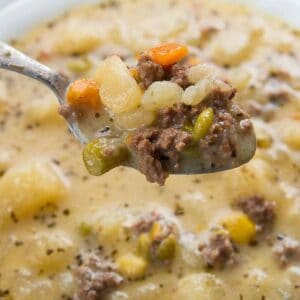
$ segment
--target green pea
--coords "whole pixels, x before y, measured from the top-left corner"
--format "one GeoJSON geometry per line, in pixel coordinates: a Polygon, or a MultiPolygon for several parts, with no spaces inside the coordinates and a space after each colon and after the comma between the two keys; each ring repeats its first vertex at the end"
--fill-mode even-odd
{"type": "Polygon", "coordinates": [[[212,108],[207,108],[201,112],[197,118],[197,119],[194,126],[193,133],[193,139],[196,141],[198,141],[203,138],[207,135],[213,123],[214,117],[214,113],[212,108]]]}
{"type": "Polygon", "coordinates": [[[120,165],[129,158],[129,152],[126,146],[115,139],[99,139],[92,142],[86,145],[83,151],[83,160],[87,169],[91,175],[99,176],[120,165]]]}
{"type": "Polygon", "coordinates": [[[159,246],[156,251],[156,258],[160,260],[168,260],[172,259],[175,255],[176,248],[177,242],[175,236],[172,234],[171,234],[163,240],[159,246]]]}

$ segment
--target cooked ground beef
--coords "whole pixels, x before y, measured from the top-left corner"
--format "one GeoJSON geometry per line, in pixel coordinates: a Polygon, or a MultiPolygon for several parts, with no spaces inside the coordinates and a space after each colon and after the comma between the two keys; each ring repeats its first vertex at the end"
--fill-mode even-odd
{"type": "Polygon", "coordinates": [[[219,233],[214,233],[210,238],[208,243],[206,243],[199,245],[199,249],[201,253],[203,259],[206,265],[211,268],[222,269],[228,266],[231,266],[237,263],[238,259],[238,254],[237,256],[238,251],[236,247],[230,239],[227,234],[219,233]]]}
{"type": "Polygon", "coordinates": [[[158,221],[162,218],[161,214],[155,211],[148,214],[142,216],[135,221],[130,227],[131,229],[135,235],[139,235],[142,233],[149,232],[153,224],[158,221]]]}
{"type": "Polygon", "coordinates": [[[156,182],[163,185],[168,175],[168,171],[175,171],[179,166],[179,162],[180,154],[192,140],[191,134],[174,128],[163,129],[156,127],[144,128],[144,127],[135,131],[133,135],[130,147],[138,157],[139,169],[142,173],[146,175],[148,181],[152,182],[156,182]]]}
{"type": "Polygon", "coordinates": [[[275,202],[270,201],[266,201],[263,197],[259,196],[252,196],[254,197],[243,198],[238,201],[237,206],[239,208],[254,222],[255,222],[259,231],[261,231],[265,230],[269,228],[273,225],[276,216],[275,211],[275,202]]]}
{"type": "Polygon", "coordinates": [[[235,119],[228,113],[222,110],[215,114],[215,121],[206,137],[198,142],[199,146],[204,162],[207,162],[207,168],[212,167],[218,168],[222,166],[225,161],[236,156],[237,132],[237,125],[235,119]]]}
{"type": "Polygon", "coordinates": [[[289,237],[283,236],[278,236],[278,241],[275,245],[273,249],[273,252],[276,258],[279,259],[279,262],[282,267],[284,267],[292,260],[300,260],[300,245],[299,241],[289,237]]]}
{"type": "Polygon", "coordinates": [[[112,288],[119,286],[123,282],[123,278],[117,273],[113,264],[107,261],[103,260],[97,255],[93,255],[82,265],[76,270],[75,275],[77,279],[79,285],[79,289],[77,294],[75,295],[75,299],[82,300],[97,300],[102,299],[104,293],[112,288]]]}
{"type": "Polygon", "coordinates": [[[148,55],[144,54],[143,53],[140,58],[137,65],[138,69],[138,73],[140,81],[140,84],[143,89],[147,89],[153,82],[162,80],[165,76],[165,72],[161,65],[157,64],[151,60],[151,59],[148,55]]]}
{"type": "Polygon", "coordinates": [[[131,148],[138,158],[140,171],[144,174],[150,182],[164,183],[169,173],[179,170],[180,154],[192,141],[191,134],[183,130],[184,125],[192,125],[201,111],[208,107],[212,107],[214,111],[214,122],[208,133],[204,139],[199,140],[198,144],[199,156],[201,153],[201,164],[204,170],[209,170],[212,168],[220,169],[229,167],[231,159],[236,157],[236,153],[237,137],[240,132],[246,132],[252,129],[252,125],[246,114],[230,101],[235,95],[235,89],[229,87],[223,90],[218,88],[211,93],[206,99],[196,106],[189,106],[181,103],[165,108],[159,110],[157,116],[157,127],[145,128],[140,128],[133,134],[133,138],[131,144],[131,148]]]}
{"type": "Polygon", "coordinates": [[[191,83],[188,78],[187,73],[187,66],[185,66],[180,64],[176,64],[172,66],[169,72],[170,81],[177,83],[180,86],[185,89],[186,88],[191,85],[191,83]]]}

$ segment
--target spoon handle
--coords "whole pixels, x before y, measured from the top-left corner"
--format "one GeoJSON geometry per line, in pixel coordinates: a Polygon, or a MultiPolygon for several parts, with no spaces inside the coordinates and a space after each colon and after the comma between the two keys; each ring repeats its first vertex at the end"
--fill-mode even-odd
{"type": "MultiPolygon", "coordinates": [[[[65,95],[70,82],[67,77],[59,73],[52,70],[44,65],[29,57],[22,53],[16,49],[0,41],[0,68],[10,70],[24,75],[37,80],[48,86],[55,94],[60,104],[65,104],[65,95]]],[[[80,130],[76,121],[68,121],[69,128],[76,138],[82,143],[87,143],[88,141],[84,134],[80,130]]]]}
{"type": "Polygon", "coordinates": [[[65,95],[67,88],[70,83],[67,77],[54,71],[22,53],[14,48],[0,41],[0,68],[10,70],[24,75],[40,81],[48,86],[56,95],[60,103],[63,104],[65,95]]]}

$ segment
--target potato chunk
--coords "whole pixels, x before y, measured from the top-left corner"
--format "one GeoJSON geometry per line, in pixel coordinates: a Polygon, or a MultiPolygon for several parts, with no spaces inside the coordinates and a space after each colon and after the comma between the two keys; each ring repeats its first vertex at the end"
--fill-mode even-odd
{"type": "Polygon", "coordinates": [[[96,81],[100,84],[100,93],[101,99],[105,106],[109,109],[114,113],[122,113],[131,111],[135,109],[140,105],[141,101],[142,93],[141,89],[127,68],[125,63],[117,56],[113,56],[108,58],[103,62],[101,64],[96,72],[95,77],[96,81]]]}
{"type": "Polygon", "coordinates": [[[116,114],[114,116],[114,124],[117,126],[122,129],[129,130],[133,130],[143,126],[151,125],[155,119],[155,113],[151,111],[147,111],[141,108],[138,108],[138,109],[128,113],[116,114]]]}
{"type": "Polygon", "coordinates": [[[215,62],[222,65],[237,65],[247,59],[253,52],[262,34],[262,32],[258,29],[254,29],[247,32],[232,30],[223,31],[218,34],[210,46],[209,50],[211,55],[215,62]]]}
{"type": "Polygon", "coordinates": [[[213,275],[206,273],[200,273],[196,274],[188,275],[184,277],[179,281],[178,286],[178,291],[176,299],[202,300],[221,299],[225,298],[225,291],[223,283],[219,280],[213,275]]]}
{"type": "Polygon", "coordinates": [[[61,115],[58,114],[58,110],[59,104],[57,100],[54,95],[49,95],[49,96],[42,99],[40,99],[33,101],[27,109],[25,115],[26,121],[30,122],[49,123],[63,123],[63,119],[61,115]]]}
{"type": "Polygon", "coordinates": [[[72,257],[74,253],[74,247],[72,242],[70,238],[66,232],[60,231],[50,232],[39,232],[28,245],[28,258],[29,264],[33,269],[38,270],[43,270],[43,272],[57,272],[63,269],[68,264],[72,261],[72,257]]]}
{"type": "Polygon", "coordinates": [[[19,166],[9,169],[4,175],[0,181],[0,193],[2,196],[0,202],[0,215],[2,220],[8,218],[12,211],[18,219],[24,217],[34,214],[42,207],[48,203],[56,203],[66,196],[66,184],[62,178],[50,163],[42,162],[34,162],[29,164],[19,166]]]}
{"type": "Polygon", "coordinates": [[[101,38],[91,29],[81,25],[81,21],[77,22],[72,22],[67,25],[69,26],[62,26],[57,30],[55,39],[53,43],[53,49],[55,53],[64,55],[79,54],[83,54],[93,50],[100,44],[101,38]]]}
{"type": "Polygon", "coordinates": [[[169,107],[176,103],[180,102],[183,94],[183,90],[180,86],[175,83],[166,81],[162,81],[158,82],[154,82],[146,91],[142,99],[142,108],[147,110],[154,111],[165,107],[169,107]]]}

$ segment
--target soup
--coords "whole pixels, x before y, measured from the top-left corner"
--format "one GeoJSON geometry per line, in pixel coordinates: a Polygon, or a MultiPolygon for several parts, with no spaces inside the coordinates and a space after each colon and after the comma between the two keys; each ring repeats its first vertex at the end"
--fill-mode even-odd
{"type": "Polygon", "coordinates": [[[126,1],[107,1],[91,6],[75,9],[48,23],[39,27],[13,43],[18,48],[47,65],[66,74],[72,79],[83,77],[93,79],[100,62],[111,55],[118,55],[129,65],[135,65],[140,53],[161,43],[178,42],[188,45],[196,63],[211,65],[218,71],[218,75],[237,89],[236,102],[252,116],[257,138],[258,149],[254,158],[247,164],[239,168],[215,174],[182,176],[178,175],[170,176],[163,187],[147,182],[139,172],[125,167],[119,167],[99,177],[90,176],[82,163],[82,148],[68,130],[65,121],[57,112],[58,104],[51,92],[36,82],[6,71],[0,72],[0,127],[1,137],[0,166],[0,228],[1,232],[0,255],[0,297],[7,299],[137,299],[141,300],[160,299],[171,300],[192,299],[300,299],[300,235],[299,231],[300,179],[300,81],[299,32],[278,21],[245,8],[218,1],[192,0],[126,1]]]}

